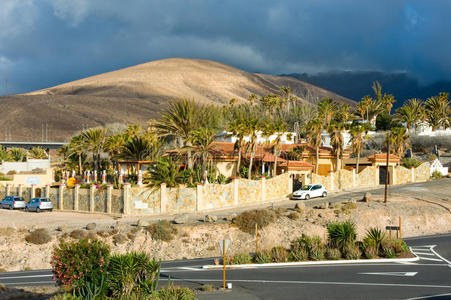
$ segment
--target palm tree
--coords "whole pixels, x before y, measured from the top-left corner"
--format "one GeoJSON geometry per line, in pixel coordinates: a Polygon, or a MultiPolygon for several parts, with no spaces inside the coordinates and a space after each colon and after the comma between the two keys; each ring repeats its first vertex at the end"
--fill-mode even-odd
{"type": "Polygon", "coordinates": [[[323,121],[323,125],[326,129],[329,126],[336,112],[337,106],[337,104],[333,99],[329,98],[323,98],[318,104],[318,117],[323,121]]]}
{"type": "Polygon", "coordinates": [[[172,160],[170,156],[157,159],[155,164],[149,172],[150,173],[146,173],[146,177],[149,181],[149,187],[154,189],[158,189],[162,183],[166,183],[167,187],[176,187],[183,182],[183,179],[180,167],[180,162],[172,160]]]}
{"type": "Polygon", "coordinates": [[[340,121],[333,120],[328,128],[328,130],[330,137],[330,142],[334,150],[336,157],[336,166],[335,171],[336,171],[340,170],[341,166],[342,152],[343,154],[344,146],[344,139],[343,134],[342,134],[345,129],[345,124],[342,122],[338,122],[340,121]]]}
{"type": "Polygon", "coordinates": [[[104,148],[106,137],[106,129],[102,128],[97,128],[95,129],[89,129],[81,133],[81,138],[87,150],[92,152],[92,155],[94,163],[94,167],[97,172],[100,164],[100,156],[104,148]]]}
{"type": "Polygon", "coordinates": [[[396,110],[396,119],[401,122],[405,124],[409,132],[414,124],[417,129],[417,124],[424,119],[425,113],[422,101],[418,99],[413,98],[406,101],[403,106],[396,110]]]}
{"type": "Polygon", "coordinates": [[[383,98],[382,99],[381,106],[390,114],[392,107],[393,107],[393,103],[396,102],[393,95],[389,94],[384,94],[383,98]]]}
{"type": "Polygon", "coordinates": [[[239,171],[240,166],[241,162],[242,150],[245,146],[244,137],[246,133],[245,125],[245,121],[242,119],[236,119],[229,123],[227,127],[227,131],[231,133],[232,136],[236,137],[235,145],[234,146],[234,150],[238,152],[238,158],[237,167],[235,171],[235,177],[239,171]]]}
{"type": "MultiPolygon", "coordinates": [[[[192,131],[199,127],[199,115],[201,107],[192,100],[184,99],[169,102],[169,107],[164,111],[160,120],[151,122],[156,129],[159,136],[164,137],[172,137],[178,139],[179,143],[179,147],[190,147],[189,139],[192,131]]],[[[187,162],[189,170],[193,168],[192,152],[188,149],[187,154],[187,162]]]]}
{"type": "Polygon", "coordinates": [[[401,126],[395,126],[397,127],[392,127],[389,133],[388,138],[390,139],[390,143],[393,147],[393,151],[396,155],[401,156],[403,155],[405,146],[409,145],[408,144],[409,136],[405,127],[401,126]]]}
{"type": "Polygon", "coordinates": [[[356,108],[356,114],[362,119],[362,123],[365,119],[368,119],[367,113],[368,115],[368,109],[370,105],[370,101],[372,101],[371,97],[367,95],[368,96],[364,96],[360,102],[358,104],[356,108]]]}
{"type": "Polygon", "coordinates": [[[77,157],[79,170],[79,174],[81,175],[83,171],[83,156],[85,153],[86,146],[83,139],[82,135],[73,136],[68,146],[67,158],[69,158],[76,154],[77,157]]]}
{"type": "Polygon", "coordinates": [[[383,108],[381,104],[377,100],[370,98],[366,100],[368,101],[367,105],[367,110],[366,115],[367,113],[367,118],[368,122],[369,122],[383,111],[383,108]]]}
{"type": "Polygon", "coordinates": [[[287,110],[290,110],[293,98],[292,96],[292,92],[291,87],[287,86],[284,86],[280,87],[280,92],[282,93],[283,99],[283,103],[287,105],[287,110]]]}
{"type": "Polygon", "coordinates": [[[155,147],[156,145],[147,138],[143,136],[134,136],[128,140],[122,145],[119,157],[120,156],[123,159],[137,161],[152,160],[152,158],[158,156],[155,154],[159,152],[158,145],[156,150],[155,147]]]}
{"type": "Polygon", "coordinates": [[[250,158],[248,174],[248,179],[251,179],[253,160],[258,146],[257,139],[258,130],[259,132],[261,129],[261,124],[260,124],[258,119],[251,118],[253,119],[247,119],[244,123],[243,129],[244,133],[244,135],[248,135],[249,136],[249,140],[246,145],[247,147],[247,151],[250,155],[250,158]]]}
{"type": "Polygon", "coordinates": [[[110,160],[112,161],[113,167],[116,171],[117,167],[117,160],[120,155],[123,146],[126,140],[130,139],[127,135],[123,134],[117,134],[115,135],[108,136],[105,142],[105,150],[108,152],[110,160]]]}
{"type": "Polygon", "coordinates": [[[248,99],[251,105],[252,107],[258,99],[257,95],[256,95],[253,93],[250,94],[248,99]]]}
{"type": "Polygon", "coordinates": [[[349,132],[351,136],[351,146],[352,150],[356,155],[357,153],[357,160],[356,167],[357,173],[359,173],[359,169],[360,155],[363,148],[366,142],[369,138],[368,132],[370,127],[366,124],[353,124],[351,127],[349,132]]]}
{"type": "Polygon", "coordinates": [[[312,120],[308,123],[306,127],[310,130],[307,131],[307,137],[309,141],[309,144],[316,149],[316,158],[315,169],[315,173],[318,174],[319,153],[319,149],[321,145],[322,141],[322,132],[323,128],[322,121],[318,118],[313,120],[312,120]]]}
{"type": "Polygon", "coordinates": [[[277,169],[277,165],[278,157],[280,156],[282,145],[282,138],[284,134],[287,130],[287,124],[281,120],[280,119],[273,122],[270,122],[266,124],[263,128],[263,134],[267,136],[276,135],[276,137],[272,143],[272,147],[274,158],[273,172],[273,176],[276,176],[277,169]]]}
{"type": "Polygon", "coordinates": [[[197,155],[201,156],[202,162],[202,167],[201,169],[204,182],[206,181],[207,177],[206,171],[209,153],[213,142],[214,142],[216,135],[210,128],[206,127],[202,127],[198,129],[191,132],[190,140],[194,150],[197,155]]]}
{"type": "Polygon", "coordinates": [[[447,93],[441,93],[437,96],[428,98],[425,103],[427,119],[428,124],[431,126],[433,131],[434,131],[441,126],[445,128],[449,126],[449,116],[451,111],[450,107],[449,94],[447,93]]]}
{"type": "Polygon", "coordinates": [[[28,151],[29,157],[29,158],[34,159],[44,159],[48,158],[47,152],[44,149],[40,147],[33,147],[28,151]]]}

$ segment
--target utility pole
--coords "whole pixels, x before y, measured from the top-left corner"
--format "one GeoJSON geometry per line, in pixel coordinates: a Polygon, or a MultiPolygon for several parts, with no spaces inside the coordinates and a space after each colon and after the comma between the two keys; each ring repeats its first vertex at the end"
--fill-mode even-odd
{"type": "Polygon", "coordinates": [[[390,135],[391,131],[388,132],[387,143],[387,148],[386,165],[386,169],[385,186],[384,199],[384,203],[387,203],[388,199],[388,193],[389,175],[389,164],[390,146],[390,135]]]}

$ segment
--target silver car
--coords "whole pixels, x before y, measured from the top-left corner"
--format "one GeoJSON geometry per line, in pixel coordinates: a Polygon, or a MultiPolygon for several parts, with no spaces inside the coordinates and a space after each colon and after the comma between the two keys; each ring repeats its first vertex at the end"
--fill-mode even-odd
{"type": "Polygon", "coordinates": [[[3,208],[7,208],[11,210],[16,208],[23,209],[25,206],[25,201],[23,197],[15,196],[6,196],[0,203],[0,207],[3,208]]]}
{"type": "Polygon", "coordinates": [[[53,209],[53,205],[50,199],[48,198],[40,197],[42,198],[32,198],[25,206],[25,210],[28,211],[35,211],[38,213],[42,210],[47,210],[52,211],[53,209]]]}

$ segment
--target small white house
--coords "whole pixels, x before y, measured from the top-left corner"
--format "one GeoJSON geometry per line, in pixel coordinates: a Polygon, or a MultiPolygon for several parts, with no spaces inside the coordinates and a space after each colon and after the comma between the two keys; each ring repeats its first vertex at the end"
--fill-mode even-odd
{"type": "Polygon", "coordinates": [[[448,167],[443,167],[443,166],[438,159],[435,159],[432,163],[430,167],[430,175],[431,175],[436,171],[441,172],[439,173],[443,176],[447,176],[448,174],[448,167]]]}

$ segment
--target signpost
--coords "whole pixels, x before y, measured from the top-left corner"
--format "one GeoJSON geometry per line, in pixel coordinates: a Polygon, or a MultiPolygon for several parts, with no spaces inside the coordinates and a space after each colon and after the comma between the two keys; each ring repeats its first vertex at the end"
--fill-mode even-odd
{"type": "Polygon", "coordinates": [[[401,221],[401,217],[399,217],[399,225],[397,226],[386,226],[386,230],[390,231],[389,232],[389,235],[391,239],[391,231],[394,230],[396,231],[396,234],[397,238],[402,239],[401,221]],[[399,232],[399,237],[398,235],[399,232]]]}
{"type": "Polygon", "coordinates": [[[229,248],[230,241],[229,239],[225,239],[219,242],[221,253],[221,254],[223,257],[223,289],[226,289],[226,272],[225,274],[226,266],[226,262],[225,257],[228,246],[229,248]]]}

